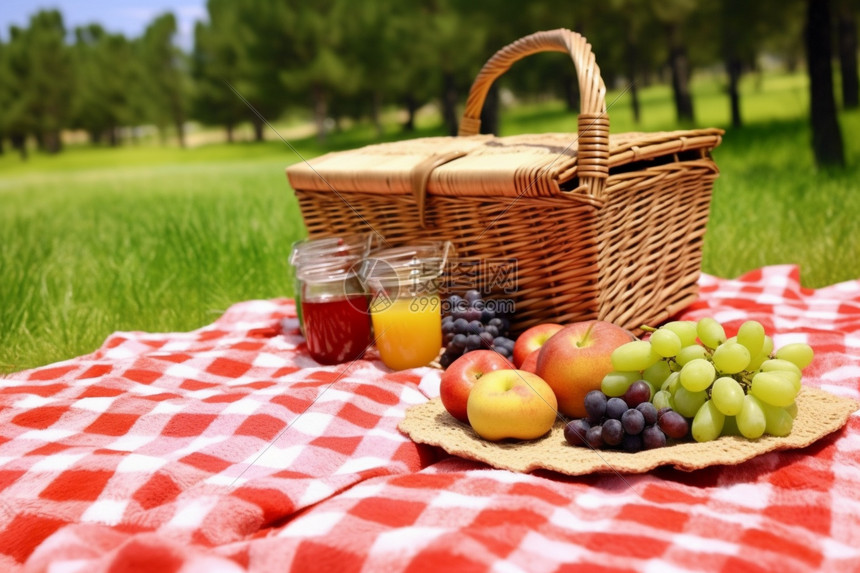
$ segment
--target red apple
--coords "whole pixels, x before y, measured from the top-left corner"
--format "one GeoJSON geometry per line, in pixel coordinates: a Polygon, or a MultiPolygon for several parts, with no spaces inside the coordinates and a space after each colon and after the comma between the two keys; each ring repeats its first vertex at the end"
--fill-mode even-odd
{"type": "Polygon", "coordinates": [[[562,324],[548,323],[542,323],[525,330],[516,340],[513,351],[512,358],[515,365],[519,368],[530,354],[541,347],[548,339],[563,328],[562,324]]]}
{"type": "Polygon", "coordinates": [[[548,384],[535,374],[520,370],[502,369],[488,373],[475,383],[469,396],[467,405],[469,422],[476,433],[486,440],[495,441],[509,438],[527,440],[539,438],[551,430],[557,417],[557,400],[553,391],[548,384]]]}
{"type": "Polygon", "coordinates": [[[584,398],[589,391],[600,389],[603,377],[613,370],[611,355],[616,348],[636,338],[626,329],[605,321],[584,321],[571,324],[559,331],[541,347],[537,362],[536,374],[547,382],[553,390],[558,400],[559,410],[568,417],[579,418],[585,417],[584,398]]]}
{"type": "Polygon", "coordinates": [[[536,373],[538,357],[540,353],[540,348],[537,348],[528,355],[520,366],[519,369],[532,373],[536,373]]]}
{"type": "Polygon", "coordinates": [[[475,382],[488,372],[503,369],[510,369],[514,366],[504,357],[492,350],[474,350],[464,354],[451,363],[441,376],[440,385],[440,396],[444,407],[450,414],[459,420],[468,423],[467,408],[467,403],[470,392],[475,382]]]}

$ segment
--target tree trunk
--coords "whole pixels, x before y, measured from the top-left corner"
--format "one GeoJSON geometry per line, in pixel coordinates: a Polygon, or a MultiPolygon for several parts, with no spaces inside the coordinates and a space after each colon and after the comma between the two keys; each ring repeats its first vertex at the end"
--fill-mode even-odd
{"type": "Polygon", "coordinates": [[[856,109],[860,104],[858,100],[860,89],[860,78],[858,78],[858,44],[857,21],[851,5],[847,0],[839,0],[838,29],[838,40],[842,93],[842,103],[844,109],[856,109]]]}
{"type": "Polygon", "coordinates": [[[500,98],[497,84],[490,87],[485,99],[480,118],[481,120],[481,133],[488,134],[497,134],[499,127],[499,116],[500,98]]]}
{"type": "Polygon", "coordinates": [[[736,55],[730,55],[727,59],[726,66],[729,80],[728,89],[730,102],[731,118],[732,126],[737,128],[742,126],[742,120],[740,106],[740,100],[739,85],[742,72],[742,63],[736,55]]]}
{"type": "Polygon", "coordinates": [[[693,104],[690,90],[690,64],[686,48],[680,38],[680,33],[677,24],[670,24],[667,31],[669,46],[671,77],[674,99],[678,122],[694,122],[693,104]]]}
{"type": "Polygon", "coordinates": [[[228,122],[225,127],[226,133],[226,138],[228,143],[234,143],[234,127],[232,122],[228,122]]]}
{"type": "Polygon", "coordinates": [[[314,118],[317,134],[317,142],[324,145],[326,138],[326,121],[328,109],[327,101],[324,90],[320,85],[314,85],[312,90],[314,118]]]}
{"type": "Polygon", "coordinates": [[[26,135],[18,133],[13,133],[10,137],[10,141],[13,148],[18,150],[20,154],[22,161],[26,161],[28,159],[28,155],[26,141],[26,135]]]}
{"type": "Polygon", "coordinates": [[[177,136],[180,147],[184,148],[186,147],[185,134],[185,128],[184,121],[179,117],[175,122],[175,126],[177,131],[177,136]]]}
{"type": "Polygon", "coordinates": [[[568,111],[578,114],[580,110],[580,104],[578,78],[575,74],[565,74],[563,77],[563,84],[566,104],[568,111]]]}
{"type": "Polygon", "coordinates": [[[843,144],[839,126],[834,96],[831,63],[830,4],[829,0],[808,0],[805,37],[808,71],[810,79],[810,92],[812,143],[815,159],[818,166],[844,166],[843,144]]]}
{"type": "Polygon", "coordinates": [[[631,97],[631,106],[634,122],[637,126],[641,121],[641,107],[639,97],[637,84],[635,80],[631,80],[629,90],[631,97]]]}
{"type": "Polygon", "coordinates": [[[409,132],[414,132],[415,128],[415,121],[418,105],[415,97],[411,94],[407,94],[405,98],[405,103],[407,115],[407,119],[403,126],[403,130],[409,132]]]}
{"type": "Polygon", "coordinates": [[[381,117],[382,99],[382,93],[375,89],[371,95],[371,117],[377,136],[381,138],[384,133],[381,117]]]}
{"type": "Polygon", "coordinates": [[[42,150],[50,154],[56,154],[60,152],[62,148],[62,143],[59,131],[57,130],[53,130],[46,132],[41,138],[42,150]]]}
{"type": "Polygon", "coordinates": [[[254,134],[254,139],[256,142],[260,142],[264,141],[264,124],[262,120],[255,115],[251,118],[254,134]]]}
{"type": "Polygon", "coordinates": [[[446,71],[443,75],[442,109],[444,122],[450,135],[457,135],[458,131],[458,116],[456,110],[458,96],[458,92],[455,79],[453,74],[446,71]]]}
{"type": "Polygon", "coordinates": [[[634,122],[639,125],[641,118],[641,111],[638,90],[637,80],[639,75],[637,51],[631,30],[632,24],[628,21],[627,26],[628,28],[625,40],[626,62],[627,73],[631,98],[631,104],[634,122]]]}

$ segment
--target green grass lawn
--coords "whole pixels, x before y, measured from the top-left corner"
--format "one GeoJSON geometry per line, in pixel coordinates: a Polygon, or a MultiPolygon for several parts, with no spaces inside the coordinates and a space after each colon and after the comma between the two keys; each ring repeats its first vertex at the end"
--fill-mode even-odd
{"type": "MultiPolygon", "coordinates": [[[[305,234],[297,204],[284,176],[285,166],[300,159],[271,132],[267,143],[216,144],[190,149],[142,145],[111,149],[71,147],[55,158],[35,154],[25,164],[9,151],[0,160],[0,372],[12,372],[92,352],[112,332],[120,330],[185,331],[210,323],[235,301],[292,295],[286,262],[291,243],[305,234]]],[[[728,278],[763,265],[787,263],[799,264],[804,285],[815,287],[860,277],[860,147],[851,136],[860,131],[860,112],[846,113],[841,117],[849,168],[823,173],[814,168],[809,142],[805,78],[775,75],[746,80],[743,99],[746,128],[729,131],[714,155],[722,172],[715,189],[704,251],[703,271],[728,278]]],[[[676,129],[668,88],[657,86],[642,90],[643,123],[633,124],[628,95],[608,94],[613,132],[676,129]]],[[[502,134],[575,130],[576,118],[559,104],[522,104],[503,113],[502,134]]],[[[727,126],[729,104],[718,81],[704,80],[696,83],[696,126],[727,126]]],[[[352,148],[375,141],[371,127],[360,125],[331,136],[327,149],[352,148]]],[[[313,139],[293,141],[302,156],[309,157],[325,151],[313,139]]],[[[441,134],[431,118],[422,125],[419,135],[441,134]]],[[[384,135],[387,140],[400,136],[393,124],[384,135]]]]}

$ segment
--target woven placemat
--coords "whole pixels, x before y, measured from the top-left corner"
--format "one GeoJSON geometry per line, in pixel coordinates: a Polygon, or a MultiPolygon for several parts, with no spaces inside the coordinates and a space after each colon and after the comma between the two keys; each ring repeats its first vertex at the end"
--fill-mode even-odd
{"type": "Polygon", "coordinates": [[[548,435],[537,440],[492,442],[481,439],[468,425],[458,421],[446,412],[439,397],[409,409],[398,427],[415,442],[438,446],[450,454],[486,463],[496,468],[525,473],[540,469],[546,469],[569,475],[582,475],[601,472],[644,473],[659,466],[670,465],[682,470],[690,471],[714,465],[734,465],[774,450],[802,448],[841,428],[851,414],[860,407],[858,402],[819,389],[804,387],[796,399],[798,410],[791,434],[785,437],[764,436],[755,441],[729,435],[707,443],[686,442],[633,454],[610,450],[595,450],[567,445],[563,435],[563,424],[559,421],[548,435]]]}

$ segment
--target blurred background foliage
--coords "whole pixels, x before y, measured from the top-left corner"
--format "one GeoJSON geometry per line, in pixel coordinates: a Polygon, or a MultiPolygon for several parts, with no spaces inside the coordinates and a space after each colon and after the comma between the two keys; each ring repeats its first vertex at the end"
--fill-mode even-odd
{"type": "MultiPolygon", "coordinates": [[[[267,120],[291,118],[313,124],[320,143],[347,119],[369,120],[381,132],[381,110],[396,108],[401,112],[404,136],[414,129],[416,112],[425,106],[434,105],[447,133],[456,133],[459,108],[481,64],[500,47],[533,31],[565,27],[581,32],[592,44],[608,87],[628,90],[634,118],[640,120],[639,89],[657,83],[671,85],[678,125],[695,125],[696,108],[690,88],[691,77],[698,72],[722,76],[733,127],[743,124],[738,87],[742,77],[776,65],[791,72],[807,64],[811,81],[811,108],[829,114],[832,101],[846,110],[858,106],[857,24],[858,0],[609,0],[598,2],[487,0],[376,0],[356,3],[349,0],[208,0],[208,20],[197,23],[192,50],[185,52],[176,47],[177,21],[171,12],[156,17],[139,38],[128,38],[95,24],[68,30],[59,11],[43,10],[33,14],[27,28],[12,27],[0,47],[0,153],[10,146],[24,157],[32,147],[51,154],[62,150],[64,133],[76,129],[94,144],[115,146],[155,128],[163,140],[186,144],[186,127],[192,123],[221,127],[232,142],[238,125],[252,122],[254,139],[265,138],[264,120],[252,114],[237,92],[267,120]]],[[[575,70],[551,56],[540,56],[513,67],[491,92],[484,110],[483,130],[497,132],[500,97],[513,93],[519,99],[560,98],[574,111],[578,108],[575,70]]],[[[817,159],[829,163],[841,163],[841,148],[817,159]]],[[[835,120],[820,120],[832,145],[835,120]]]]}

